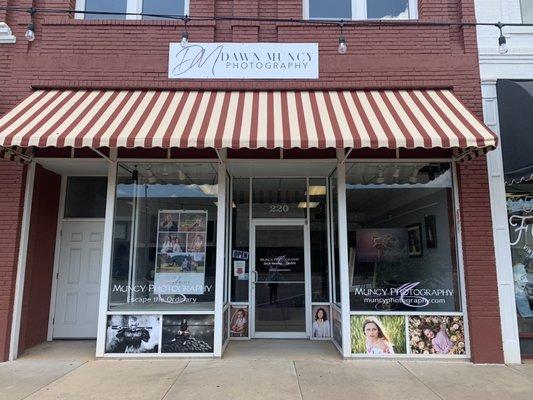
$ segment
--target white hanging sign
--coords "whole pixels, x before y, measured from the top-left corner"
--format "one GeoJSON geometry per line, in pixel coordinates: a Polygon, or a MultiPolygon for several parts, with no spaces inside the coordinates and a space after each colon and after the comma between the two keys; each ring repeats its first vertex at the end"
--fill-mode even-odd
{"type": "Polygon", "coordinates": [[[169,58],[169,79],[318,79],[319,75],[318,54],[318,43],[190,43],[184,47],[179,43],[170,43],[169,58]]]}

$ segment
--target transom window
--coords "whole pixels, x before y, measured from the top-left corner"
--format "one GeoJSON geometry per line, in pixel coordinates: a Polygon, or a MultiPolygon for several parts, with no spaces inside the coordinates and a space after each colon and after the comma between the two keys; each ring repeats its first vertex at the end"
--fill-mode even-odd
{"type": "Polygon", "coordinates": [[[525,23],[533,23],[533,0],[521,0],[521,4],[522,22],[525,23]]]}
{"type": "Polygon", "coordinates": [[[76,14],[76,18],[83,19],[167,19],[163,15],[174,15],[179,16],[189,14],[189,0],[96,0],[76,0],[76,9],[85,11],[102,12],[102,13],[89,14],[81,13],[76,14]],[[151,16],[125,15],[119,13],[127,13],[136,14],[140,13],[147,14],[151,14],[151,16]],[[119,14],[106,14],[106,12],[119,14]]]}
{"type": "Polygon", "coordinates": [[[383,19],[418,19],[418,0],[320,0],[304,0],[304,18],[309,19],[340,19],[351,20],[374,19],[378,20],[383,19]]]}

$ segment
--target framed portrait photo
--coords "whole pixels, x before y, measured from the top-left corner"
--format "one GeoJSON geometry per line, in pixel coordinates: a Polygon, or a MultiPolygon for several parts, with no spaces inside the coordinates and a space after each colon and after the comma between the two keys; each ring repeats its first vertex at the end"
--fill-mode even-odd
{"type": "Polygon", "coordinates": [[[408,251],[409,257],[423,257],[422,240],[422,229],[421,224],[414,224],[406,227],[408,232],[408,251]]]}
{"type": "Polygon", "coordinates": [[[426,243],[426,247],[429,248],[437,248],[437,243],[436,220],[436,216],[434,215],[426,215],[424,219],[425,219],[425,225],[426,243]]]}

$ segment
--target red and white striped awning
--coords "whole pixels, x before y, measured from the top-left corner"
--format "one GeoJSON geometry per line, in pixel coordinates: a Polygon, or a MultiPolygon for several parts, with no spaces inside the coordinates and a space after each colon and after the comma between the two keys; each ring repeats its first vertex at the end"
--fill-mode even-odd
{"type": "Polygon", "coordinates": [[[496,146],[497,137],[448,90],[300,91],[167,91],[145,90],[37,90],[0,120],[0,145],[6,147],[12,146],[65,147],[115,147],[246,148],[418,148],[475,148],[487,150],[496,146]]]}

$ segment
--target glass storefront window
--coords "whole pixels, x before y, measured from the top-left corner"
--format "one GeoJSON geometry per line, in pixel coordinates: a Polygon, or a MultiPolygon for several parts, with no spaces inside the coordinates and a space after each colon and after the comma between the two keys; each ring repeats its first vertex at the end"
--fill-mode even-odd
{"type": "Polygon", "coordinates": [[[341,300],[340,279],[339,243],[338,218],[339,218],[337,200],[338,202],[338,194],[337,171],[329,178],[330,186],[331,227],[331,232],[330,236],[332,241],[332,256],[331,258],[333,266],[333,274],[332,278],[333,282],[333,294],[332,298],[334,303],[340,305],[341,300]]]}
{"type": "Polygon", "coordinates": [[[76,177],[72,176],[67,178],[66,195],[64,213],[64,218],[105,218],[105,213],[107,189],[107,177],[76,177]]]}
{"type": "Polygon", "coordinates": [[[306,218],[306,178],[254,178],[252,182],[252,218],[306,218]]]}
{"type": "Polygon", "coordinates": [[[511,249],[516,305],[519,334],[521,338],[521,348],[523,354],[533,354],[533,347],[531,339],[533,335],[533,181],[526,182],[513,185],[507,185],[506,189],[507,197],[507,204],[511,249]]]}
{"type": "Polygon", "coordinates": [[[249,254],[249,232],[250,220],[249,222],[250,210],[250,180],[247,178],[236,178],[232,180],[233,184],[233,189],[232,194],[233,198],[232,211],[232,249],[230,271],[230,276],[232,277],[231,292],[231,302],[248,302],[249,287],[249,269],[250,265],[249,254]]]}
{"type": "Polygon", "coordinates": [[[214,310],[215,286],[217,201],[218,186],[217,165],[209,163],[135,163],[120,164],[118,168],[109,305],[109,311],[148,311],[214,310]]]}
{"type": "Polygon", "coordinates": [[[326,180],[323,178],[311,178],[309,181],[309,215],[310,237],[312,301],[315,302],[329,302],[329,275],[328,252],[328,238],[327,191],[326,180]]]}
{"type": "Polygon", "coordinates": [[[360,163],[347,165],[346,188],[350,299],[351,310],[361,312],[457,312],[461,310],[456,255],[451,169],[449,164],[422,163],[407,163],[389,164],[360,163]]]}

